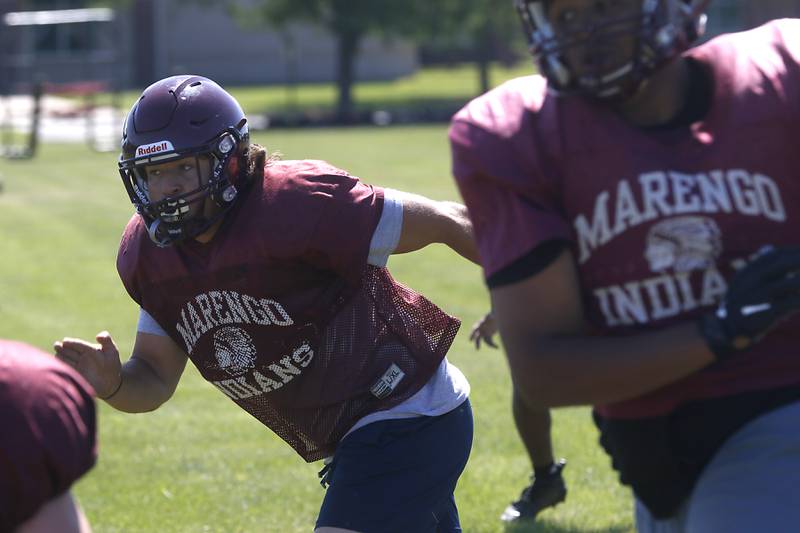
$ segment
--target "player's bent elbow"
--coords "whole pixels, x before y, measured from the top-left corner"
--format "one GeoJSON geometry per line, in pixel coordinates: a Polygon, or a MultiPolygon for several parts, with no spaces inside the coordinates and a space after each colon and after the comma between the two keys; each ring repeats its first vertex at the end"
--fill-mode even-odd
{"type": "Polygon", "coordinates": [[[137,386],[134,384],[126,383],[121,390],[119,396],[111,399],[108,403],[117,410],[128,413],[133,414],[149,413],[155,411],[168,401],[173,395],[176,387],[168,387],[167,384],[150,382],[143,386],[137,386]],[[125,386],[129,387],[126,391],[125,386]]]}
{"type": "Polygon", "coordinates": [[[155,411],[161,407],[167,400],[160,400],[156,403],[150,403],[146,405],[139,406],[139,408],[132,412],[137,414],[150,413],[155,411]]]}
{"type": "Polygon", "coordinates": [[[172,398],[177,387],[171,387],[164,386],[158,393],[153,395],[149,398],[150,402],[145,412],[151,412],[156,410],[159,408],[172,398]]]}

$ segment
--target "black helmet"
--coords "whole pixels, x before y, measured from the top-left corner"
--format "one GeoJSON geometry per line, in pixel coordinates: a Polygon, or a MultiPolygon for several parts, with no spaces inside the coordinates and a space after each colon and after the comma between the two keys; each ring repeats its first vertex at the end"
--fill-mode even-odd
{"type": "Polygon", "coordinates": [[[567,94],[576,93],[598,98],[614,98],[630,94],[661,65],[685,50],[704,32],[706,18],[704,11],[711,0],[641,0],[640,12],[637,16],[617,17],[610,16],[604,24],[593,24],[569,34],[558,34],[547,17],[547,8],[551,0],[514,0],[518,12],[522,20],[530,51],[538,63],[539,70],[548,80],[549,87],[557,93],[567,94]],[[592,46],[592,39],[622,34],[624,31],[637,37],[637,46],[630,63],[615,67],[612,72],[600,71],[577,76],[564,61],[564,51],[574,46],[592,46]]]}
{"type": "Polygon", "coordinates": [[[213,81],[199,76],[182,75],[167,78],[154,83],[144,91],[127,116],[123,132],[119,171],[130,198],[147,225],[151,239],[162,247],[184,239],[201,234],[222,216],[233,204],[239,193],[246,185],[246,156],[249,145],[247,120],[238,102],[226,91],[213,81]],[[212,174],[207,184],[199,184],[198,188],[176,197],[169,197],[157,202],[150,201],[147,183],[146,166],[187,157],[209,157],[212,163],[212,174]],[[220,208],[219,215],[209,218],[202,216],[185,216],[189,211],[187,204],[203,201],[210,197],[220,208]]]}

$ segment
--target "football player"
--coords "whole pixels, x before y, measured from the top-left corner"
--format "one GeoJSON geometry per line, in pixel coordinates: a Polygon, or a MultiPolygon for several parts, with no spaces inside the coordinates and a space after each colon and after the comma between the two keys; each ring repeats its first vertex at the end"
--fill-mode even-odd
{"type": "Polygon", "coordinates": [[[50,355],[23,343],[0,339],[0,422],[3,428],[0,432],[0,531],[20,533],[42,533],[58,531],[68,533],[89,533],[91,529],[85,516],[70,490],[72,484],[92,468],[96,460],[96,419],[94,392],[86,381],[76,372],[50,355]]]}
{"type": "MultiPolygon", "coordinates": [[[[534,520],[541,511],[565,501],[567,489],[562,472],[566,464],[566,459],[555,460],[551,433],[552,421],[549,409],[533,409],[521,400],[515,389],[512,393],[512,411],[514,423],[532,466],[531,483],[523,489],[518,499],[510,503],[501,514],[501,521],[509,523],[521,523],[534,520]]],[[[472,328],[470,338],[478,350],[483,342],[493,348],[498,348],[493,336],[497,333],[497,324],[492,313],[488,312],[472,328]]]]}
{"type": "Polygon", "coordinates": [[[800,464],[800,321],[795,313],[800,305],[800,234],[793,229],[800,214],[799,152],[792,132],[800,122],[800,20],[779,20],[746,32],[724,35],[690,49],[704,29],[706,0],[516,0],[540,74],[511,81],[471,102],[453,118],[450,134],[454,173],[473,222],[493,308],[519,397],[531,409],[593,404],[602,442],[623,482],[633,488],[639,531],[743,532],[792,530],[800,520],[800,494],[795,487],[800,464]]]}
{"type": "Polygon", "coordinates": [[[445,358],[460,323],[419,294],[393,280],[385,266],[389,255],[414,251],[434,242],[444,243],[469,260],[478,259],[465,206],[369,185],[322,161],[280,161],[249,140],[247,119],[237,101],[220,86],[205,77],[182,75],[158,81],[144,91],[127,116],[118,171],[137,211],[123,234],[116,265],[125,287],[141,309],[133,353],[124,365],[108,332],[97,335],[97,343],[68,338],[54,344],[59,357],[81,370],[106,402],[123,412],[153,411],[171,397],[189,359],[206,380],[286,441],[307,462],[330,458],[320,475],[328,488],[316,525],[318,532],[347,531],[461,531],[453,492],[468,457],[472,440],[472,416],[468,400],[469,386],[462,373],[445,358]]]}

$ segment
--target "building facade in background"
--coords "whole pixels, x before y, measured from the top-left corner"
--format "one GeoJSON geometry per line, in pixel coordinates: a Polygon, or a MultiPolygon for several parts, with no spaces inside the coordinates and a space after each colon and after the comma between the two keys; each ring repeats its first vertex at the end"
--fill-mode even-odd
{"type": "MultiPolygon", "coordinates": [[[[36,80],[64,83],[99,79],[111,82],[116,88],[141,87],[168,75],[187,72],[205,75],[227,86],[332,81],[336,72],[336,41],[322,29],[307,25],[294,25],[290,31],[280,32],[271,27],[244,27],[225,10],[212,3],[202,4],[184,0],[130,0],[127,8],[117,10],[112,21],[18,27],[0,26],[0,89],[7,94],[36,80]]],[[[709,35],[748,28],[773,18],[788,16],[800,17],[800,0],[712,0],[709,11],[709,35]]],[[[357,80],[390,80],[413,73],[419,66],[416,45],[411,41],[368,38],[363,43],[356,69],[357,80]]],[[[0,0],[0,15],[16,11],[86,8],[87,0],[0,0]]]]}
{"type": "Polygon", "coordinates": [[[9,13],[23,14],[39,10],[68,9],[83,7],[84,2],[71,0],[0,0],[0,88],[3,93],[28,92],[32,83],[37,81],[52,82],[70,82],[94,79],[114,79],[123,68],[126,58],[122,56],[116,44],[121,41],[117,20],[62,24],[40,24],[36,21],[11,19],[9,13]]]}
{"type": "MultiPolygon", "coordinates": [[[[137,86],[171,74],[188,72],[201,73],[225,85],[240,85],[297,82],[328,82],[335,78],[337,63],[335,40],[327,31],[308,25],[297,25],[285,32],[279,32],[270,26],[244,27],[222,7],[193,5],[185,0],[136,0],[135,17],[137,30],[134,48],[135,78],[137,86]]],[[[355,73],[358,80],[390,80],[413,73],[419,67],[415,44],[406,40],[368,37],[362,45],[355,73]]]]}
{"type": "MultiPolygon", "coordinates": [[[[244,85],[333,81],[337,64],[335,40],[327,31],[308,25],[296,25],[284,33],[267,26],[244,27],[223,8],[213,5],[199,5],[186,0],[130,0],[129,7],[115,10],[114,21],[32,26],[0,26],[0,85],[6,93],[37,80],[66,83],[98,79],[113,81],[118,88],[141,87],[169,75],[181,73],[203,74],[225,85],[244,85]]],[[[406,40],[367,37],[363,42],[356,66],[357,80],[389,80],[414,73],[419,66],[415,44],[406,40]]],[[[0,17],[10,12],[86,8],[89,3],[85,0],[0,0],[0,17]]]]}

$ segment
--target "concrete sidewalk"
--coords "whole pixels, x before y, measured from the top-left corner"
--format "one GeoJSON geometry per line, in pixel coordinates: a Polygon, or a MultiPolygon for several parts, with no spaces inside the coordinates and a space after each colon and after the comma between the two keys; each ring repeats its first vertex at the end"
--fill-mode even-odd
{"type": "MultiPolygon", "coordinates": [[[[81,101],[48,95],[42,97],[40,115],[39,142],[87,142],[87,134],[91,131],[98,144],[109,145],[115,149],[119,146],[125,114],[108,106],[99,106],[88,110],[81,101]]],[[[30,132],[32,121],[33,97],[21,95],[0,97],[0,128],[12,127],[13,131],[24,134],[30,132]]]]}

